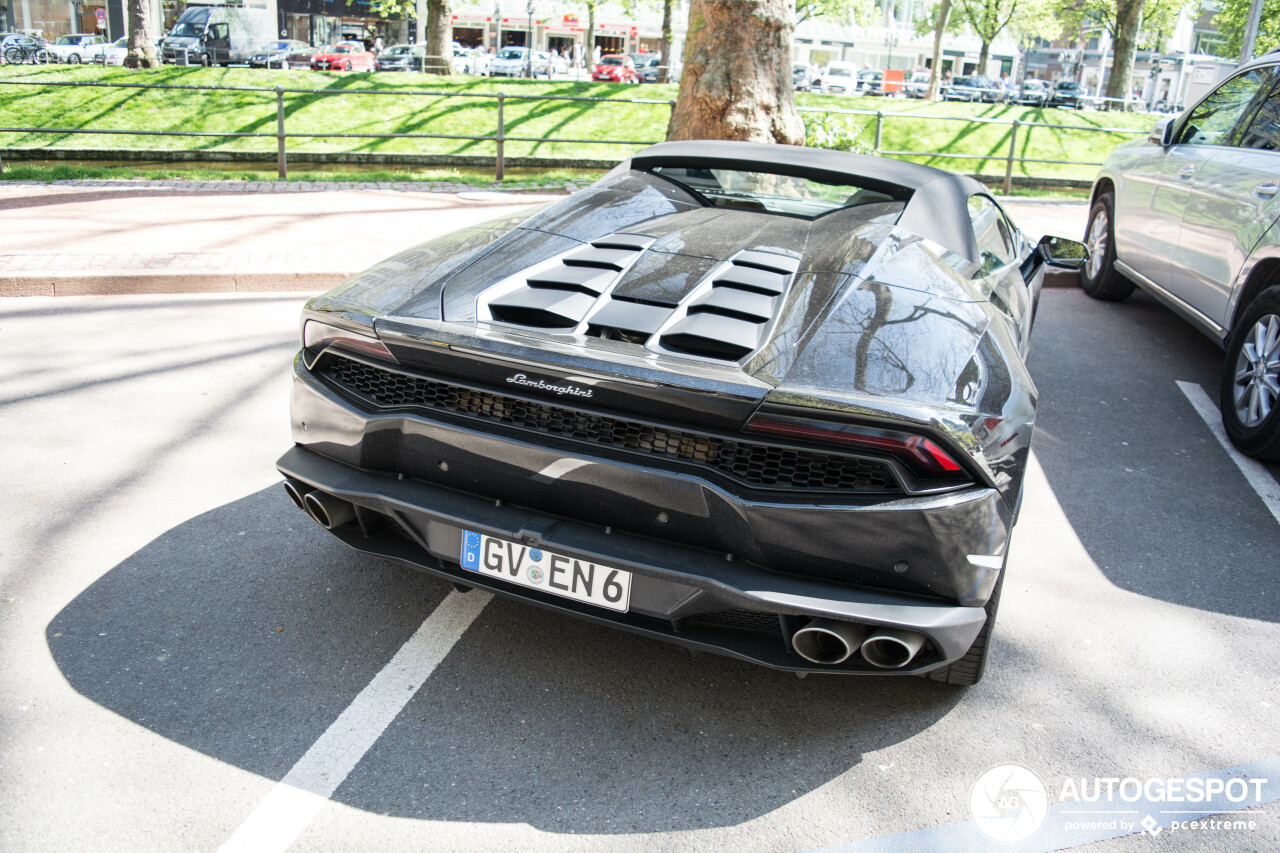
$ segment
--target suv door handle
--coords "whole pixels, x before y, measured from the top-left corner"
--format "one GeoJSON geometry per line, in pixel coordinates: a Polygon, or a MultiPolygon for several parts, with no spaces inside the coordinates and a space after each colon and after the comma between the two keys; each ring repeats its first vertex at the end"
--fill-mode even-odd
{"type": "Polygon", "coordinates": [[[1177,174],[1180,179],[1187,180],[1191,179],[1195,174],[1197,168],[1193,165],[1188,165],[1180,169],[1177,174]]]}
{"type": "Polygon", "coordinates": [[[1275,181],[1270,181],[1259,184],[1254,188],[1253,193],[1258,196],[1264,198],[1271,198],[1275,196],[1280,189],[1280,185],[1275,181]]]}

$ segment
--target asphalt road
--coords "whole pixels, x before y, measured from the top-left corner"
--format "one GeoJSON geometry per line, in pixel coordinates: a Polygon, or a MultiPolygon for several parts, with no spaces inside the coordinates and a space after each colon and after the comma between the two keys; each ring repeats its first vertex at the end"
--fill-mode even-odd
{"type": "MultiPolygon", "coordinates": [[[[1280,756],[1280,523],[1216,440],[1177,381],[1215,388],[1221,352],[1142,293],[1120,306],[1094,303],[1075,290],[1045,291],[1031,361],[1042,398],[1031,479],[1014,541],[988,678],[966,692],[915,679],[795,678],[724,658],[701,656],[476,592],[461,596],[439,580],[348,552],[291,505],[271,464],[289,444],[287,395],[300,295],[242,295],[0,299],[0,451],[6,480],[0,503],[0,845],[5,851],[104,851],[259,850],[802,850],[880,839],[851,849],[1058,849],[1031,839],[1028,847],[967,846],[974,781],[993,764],[1022,763],[1055,790],[1065,777],[1178,777],[1280,756]],[[332,789],[323,797],[276,784],[286,778],[332,789]]],[[[1256,850],[1280,848],[1280,810],[1274,802],[1248,814],[1254,828],[1164,831],[1091,844],[1087,850],[1256,850]]]]}

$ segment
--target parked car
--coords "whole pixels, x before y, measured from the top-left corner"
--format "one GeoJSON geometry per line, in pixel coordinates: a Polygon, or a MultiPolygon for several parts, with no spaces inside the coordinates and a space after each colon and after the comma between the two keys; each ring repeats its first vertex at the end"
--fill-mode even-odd
{"type": "Polygon", "coordinates": [[[1068,107],[1079,110],[1084,108],[1090,101],[1087,89],[1083,84],[1072,81],[1060,81],[1055,84],[1047,103],[1051,107],[1068,107]]]}
{"type": "Polygon", "coordinates": [[[426,59],[426,46],[422,44],[400,44],[387,48],[376,56],[376,70],[382,72],[386,71],[415,72],[423,72],[426,59]]]}
{"type": "Polygon", "coordinates": [[[943,94],[943,100],[966,102],[995,102],[999,95],[988,78],[981,76],[962,76],[953,78],[950,86],[943,94]]]}
{"type": "Polygon", "coordinates": [[[793,89],[797,91],[808,91],[813,81],[810,75],[810,70],[808,65],[804,63],[793,63],[793,89]]]}
{"type": "Polygon", "coordinates": [[[89,62],[104,50],[108,42],[104,37],[96,34],[86,34],[82,33],[60,36],[46,47],[59,63],[78,64],[89,62]]]}
{"type": "Polygon", "coordinates": [[[488,71],[488,76],[506,76],[510,77],[539,76],[550,77],[550,62],[547,54],[534,51],[531,56],[526,47],[510,46],[500,50],[490,64],[488,71]]]}
{"type": "Polygon", "coordinates": [[[366,50],[361,42],[348,41],[321,47],[313,56],[310,67],[314,70],[332,70],[369,72],[377,70],[376,58],[372,52],[366,50]]]}
{"type": "Polygon", "coordinates": [[[885,94],[883,86],[884,71],[865,69],[859,72],[858,79],[858,94],[869,96],[879,96],[885,94]]]}
{"type": "Polygon", "coordinates": [[[854,94],[858,89],[857,68],[856,63],[840,61],[831,61],[824,69],[820,79],[821,91],[826,94],[854,94]]]}
{"type": "Polygon", "coordinates": [[[305,305],[291,401],[294,445],[277,463],[293,501],[348,546],[446,579],[650,637],[795,672],[913,674],[952,684],[974,684],[983,674],[1029,454],[1038,396],[1024,364],[1042,278],[1048,264],[1080,264],[1085,247],[1071,241],[1027,242],[981,183],[931,167],[838,151],[730,142],[663,143],[641,151],[591,187],[536,213],[444,236],[403,252],[305,305]]]}
{"type": "Polygon", "coordinates": [[[640,82],[647,83],[658,83],[661,69],[661,58],[659,53],[634,53],[628,55],[632,60],[640,82]]]}
{"type": "Polygon", "coordinates": [[[1018,105],[1037,107],[1045,107],[1050,95],[1049,82],[1033,78],[1029,78],[1024,80],[1018,89],[1010,93],[1011,100],[1018,105]]]}
{"type": "Polygon", "coordinates": [[[109,45],[104,46],[101,52],[93,57],[93,62],[108,66],[123,66],[129,50],[128,35],[121,37],[109,45]]]}
{"type": "Polygon", "coordinates": [[[264,9],[241,7],[204,6],[190,5],[182,12],[175,25],[162,42],[158,54],[164,63],[183,65],[227,65],[235,63],[248,63],[253,53],[276,37],[275,13],[264,9]]]}
{"type": "Polygon", "coordinates": [[[639,83],[640,79],[633,61],[630,56],[618,55],[603,56],[593,70],[592,81],[622,83],[639,83]]]}
{"type": "Polygon", "coordinates": [[[1106,160],[1093,187],[1086,239],[1093,253],[1081,276],[1085,292],[1101,300],[1125,300],[1138,285],[1226,349],[1219,391],[1225,433],[1243,452],[1263,459],[1280,460],[1280,89],[1280,53],[1272,53],[1244,65],[1180,117],[1160,117],[1148,139],[1122,144],[1106,160]]]}
{"type": "Polygon", "coordinates": [[[903,90],[907,97],[916,98],[922,98],[927,97],[931,78],[931,72],[927,69],[918,69],[911,72],[904,83],[903,90]]]}
{"type": "Polygon", "coordinates": [[[285,70],[296,68],[304,69],[309,67],[316,52],[315,48],[299,40],[277,40],[264,45],[249,57],[249,66],[257,68],[279,68],[285,70]]]}

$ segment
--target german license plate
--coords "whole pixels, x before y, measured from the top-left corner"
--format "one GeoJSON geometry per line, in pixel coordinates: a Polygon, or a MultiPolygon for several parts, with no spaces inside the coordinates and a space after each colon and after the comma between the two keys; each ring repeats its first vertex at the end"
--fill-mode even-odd
{"type": "Polygon", "coordinates": [[[625,612],[629,609],[631,572],[492,537],[481,533],[463,530],[460,564],[462,568],[524,587],[538,590],[616,611],[625,612]]]}

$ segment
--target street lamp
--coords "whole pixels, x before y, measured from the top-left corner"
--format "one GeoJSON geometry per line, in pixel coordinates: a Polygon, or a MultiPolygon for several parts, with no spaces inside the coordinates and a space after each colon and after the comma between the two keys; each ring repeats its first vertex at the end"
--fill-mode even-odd
{"type": "Polygon", "coordinates": [[[528,32],[526,48],[526,60],[527,66],[526,73],[526,77],[532,79],[533,75],[533,65],[532,67],[534,33],[533,32],[533,22],[534,4],[533,0],[528,0],[526,11],[528,16],[528,32]]]}

